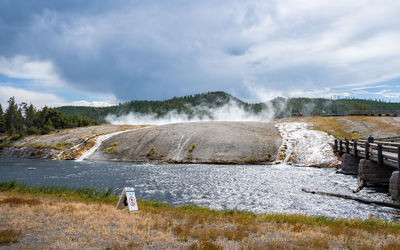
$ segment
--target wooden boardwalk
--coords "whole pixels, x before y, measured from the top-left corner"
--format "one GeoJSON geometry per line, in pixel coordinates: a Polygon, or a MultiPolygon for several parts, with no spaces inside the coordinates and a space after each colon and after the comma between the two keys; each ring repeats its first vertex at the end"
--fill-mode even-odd
{"type": "Polygon", "coordinates": [[[375,139],[373,143],[368,143],[368,140],[364,139],[356,140],[341,140],[335,139],[334,151],[342,155],[345,153],[350,154],[356,158],[363,159],[371,160],[381,165],[391,167],[400,170],[400,137],[392,137],[390,138],[383,138],[375,139]]]}

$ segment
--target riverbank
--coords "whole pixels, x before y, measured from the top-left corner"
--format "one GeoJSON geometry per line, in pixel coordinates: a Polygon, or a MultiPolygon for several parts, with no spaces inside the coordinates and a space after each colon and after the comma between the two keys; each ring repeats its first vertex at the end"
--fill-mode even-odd
{"type": "Polygon", "coordinates": [[[38,136],[29,136],[13,142],[3,138],[7,142],[0,143],[1,156],[24,158],[64,159],[69,160],[81,159],[134,162],[167,163],[243,164],[272,164],[283,163],[301,166],[336,167],[340,165],[339,158],[333,154],[332,149],[334,138],[365,138],[371,134],[376,138],[394,136],[400,134],[400,119],[396,117],[373,117],[361,116],[319,117],[295,117],[279,119],[268,122],[191,122],[149,126],[117,125],[104,125],[55,131],[48,135],[38,136]]]}
{"type": "Polygon", "coordinates": [[[295,249],[315,248],[384,249],[398,249],[400,245],[400,224],[376,219],[360,220],[334,219],[323,217],[310,217],[302,215],[262,214],[233,211],[218,211],[192,206],[171,207],[163,203],[147,201],[138,201],[139,212],[129,213],[126,208],[122,210],[114,210],[118,197],[111,194],[111,190],[97,191],[88,188],[72,189],[56,187],[36,188],[12,182],[1,182],[0,187],[0,247],[15,248],[91,248],[112,249],[149,248],[240,249],[290,248],[295,249]]]}

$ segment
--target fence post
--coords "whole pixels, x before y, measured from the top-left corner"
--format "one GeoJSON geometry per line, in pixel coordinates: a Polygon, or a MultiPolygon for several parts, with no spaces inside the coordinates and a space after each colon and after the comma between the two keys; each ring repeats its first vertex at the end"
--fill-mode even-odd
{"type": "Polygon", "coordinates": [[[357,142],[358,144],[357,140],[353,140],[353,144],[354,156],[355,158],[359,158],[358,157],[357,142]]]}
{"type": "Polygon", "coordinates": [[[365,144],[365,159],[368,160],[369,160],[369,144],[367,141],[365,144]]]}
{"type": "Polygon", "coordinates": [[[398,152],[398,169],[400,172],[400,146],[399,144],[397,148],[398,152]]]}
{"type": "Polygon", "coordinates": [[[339,152],[342,156],[343,152],[343,149],[342,140],[340,140],[339,143],[339,152]]]}
{"type": "Polygon", "coordinates": [[[382,148],[382,144],[378,144],[378,163],[379,165],[383,165],[383,157],[382,148]]]}
{"type": "Polygon", "coordinates": [[[347,138],[345,141],[346,151],[346,153],[349,154],[350,153],[349,142],[347,138]]]}

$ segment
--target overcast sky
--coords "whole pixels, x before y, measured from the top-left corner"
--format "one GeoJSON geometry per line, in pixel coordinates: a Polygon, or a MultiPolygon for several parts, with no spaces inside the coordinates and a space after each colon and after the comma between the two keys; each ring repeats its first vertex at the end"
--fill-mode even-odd
{"type": "Polygon", "coordinates": [[[336,97],[356,97],[400,101],[400,0],[369,1],[365,0],[345,1],[295,0],[255,1],[206,0],[198,1],[171,0],[167,1],[71,0],[58,1],[50,0],[0,0],[0,103],[4,106],[10,96],[15,96],[18,102],[31,102],[38,106],[54,106],[73,103],[82,105],[116,103],[137,99],[162,99],[208,91],[222,90],[249,102],[265,101],[277,96],[336,97]]]}

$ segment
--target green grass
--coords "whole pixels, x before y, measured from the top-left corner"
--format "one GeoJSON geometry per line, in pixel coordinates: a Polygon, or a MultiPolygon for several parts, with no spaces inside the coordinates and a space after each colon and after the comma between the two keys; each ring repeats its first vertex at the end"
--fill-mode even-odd
{"type": "Polygon", "coordinates": [[[155,150],[156,149],[152,148],[146,153],[146,155],[150,160],[154,160],[155,159],[154,154],[155,156],[155,150]]]}
{"type": "Polygon", "coordinates": [[[35,187],[27,185],[23,183],[19,183],[15,181],[7,181],[5,182],[0,182],[0,192],[7,192],[23,194],[31,194],[41,196],[46,196],[61,197],[67,200],[72,200],[88,202],[103,202],[108,203],[118,201],[119,197],[113,194],[113,189],[111,188],[104,190],[100,190],[92,188],[84,187],[74,189],[64,186],[47,186],[35,187]]]}
{"type": "Polygon", "coordinates": [[[119,142],[115,142],[113,143],[108,147],[105,149],[104,148],[104,153],[109,154],[114,154],[118,152],[118,148],[119,142]]]}

